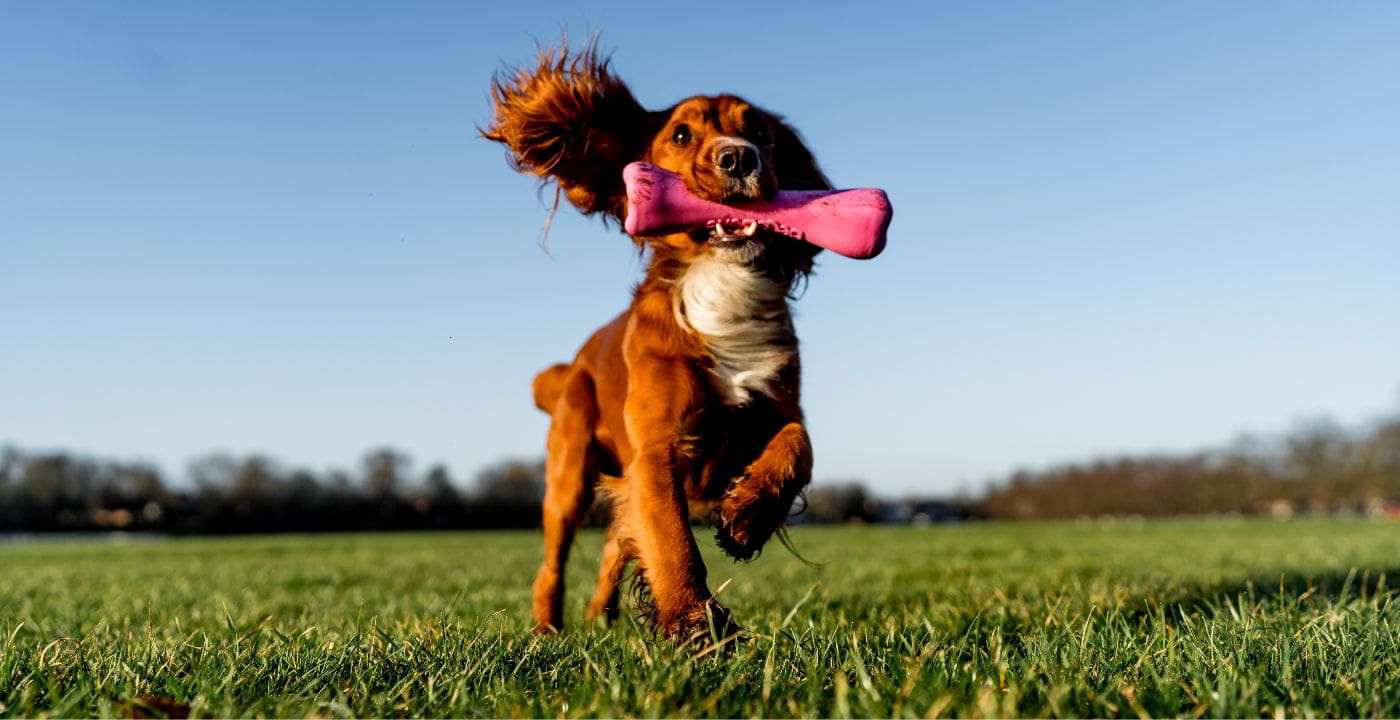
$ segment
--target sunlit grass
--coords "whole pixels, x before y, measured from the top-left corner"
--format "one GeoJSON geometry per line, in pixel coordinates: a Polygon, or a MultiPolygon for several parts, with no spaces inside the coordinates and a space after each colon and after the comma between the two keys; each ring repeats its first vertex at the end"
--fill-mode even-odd
{"type": "Polygon", "coordinates": [[[534,532],[273,537],[0,546],[0,716],[121,715],[133,697],[166,697],[202,716],[656,716],[869,716],[984,715],[1391,716],[1400,715],[1399,610],[1389,584],[1400,566],[1400,526],[1374,522],[1201,520],[1147,523],[974,525],[927,528],[797,528],[792,536],[799,551],[822,566],[809,568],[776,545],[751,565],[735,565],[707,548],[712,583],[753,636],[735,649],[694,658],[627,620],[612,629],[581,623],[601,538],[585,533],[572,563],[568,634],[539,638],[528,633],[528,590],[540,549],[534,532]]]}

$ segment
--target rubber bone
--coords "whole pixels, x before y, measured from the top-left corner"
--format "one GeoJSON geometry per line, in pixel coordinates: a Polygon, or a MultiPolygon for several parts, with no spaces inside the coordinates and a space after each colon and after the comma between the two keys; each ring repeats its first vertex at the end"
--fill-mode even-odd
{"type": "Polygon", "coordinates": [[[753,222],[764,228],[805,241],[848,257],[860,259],[872,258],[883,250],[893,211],[886,194],[879,189],[858,189],[831,191],[808,191],[780,190],[770,203],[721,204],[700,198],[691,193],[680,176],[648,163],[634,162],[624,167],[623,176],[627,189],[627,214],[624,225],[625,231],[634,236],[655,236],[688,231],[722,224],[729,228],[738,228],[753,222]]]}

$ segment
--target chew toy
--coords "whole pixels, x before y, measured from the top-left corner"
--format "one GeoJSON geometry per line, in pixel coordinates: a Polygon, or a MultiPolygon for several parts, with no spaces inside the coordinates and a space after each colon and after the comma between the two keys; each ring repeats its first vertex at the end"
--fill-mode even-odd
{"type": "Polygon", "coordinates": [[[633,235],[661,235],[704,228],[744,228],[738,235],[751,235],[757,226],[796,238],[849,257],[861,259],[872,258],[884,249],[888,227],[892,218],[892,208],[885,193],[877,189],[859,189],[832,191],[808,191],[780,190],[771,202],[727,205],[702,199],[691,193],[680,176],[650,164],[635,162],[624,167],[623,176],[627,189],[627,216],[624,223],[625,231],[633,235]]]}

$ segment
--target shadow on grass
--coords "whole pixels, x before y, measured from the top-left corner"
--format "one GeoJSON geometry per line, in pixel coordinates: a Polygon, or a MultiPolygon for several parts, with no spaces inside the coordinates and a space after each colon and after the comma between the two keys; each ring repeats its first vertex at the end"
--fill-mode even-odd
{"type": "Polygon", "coordinates": [[[1380,568],[1355,567],[1322,573],[1294,573],[1282,572],[1271,575],[1257,574],[1240,579],[1187,586],[1165,597],[1138,601],[1122,611],[1139,617],[1160,615],[1169,623],[1178,621],[1181,617],[1202,614],[1216,614],[1243,598],[1254,604],[1272,605],[1339,604],[1356,601],[1367,602],[1383,600],[1396,594],[1396,585],[1400,580],[1400,566],[1380,568]]]}

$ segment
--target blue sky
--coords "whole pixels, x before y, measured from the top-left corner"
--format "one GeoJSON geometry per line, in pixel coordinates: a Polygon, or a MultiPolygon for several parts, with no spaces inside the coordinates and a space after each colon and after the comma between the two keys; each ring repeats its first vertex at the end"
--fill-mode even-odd
{"type": "Polygon", "coordinates": [[[657,109],[693,93],[733,91],[788,117],[803,133],[837,185],[885,187],[897,208],[887,253],[867,263],[826,255],[797,309],[817,479],[861,477],[883,492],[968,488],[1013,469],[1111,452],[1186,449],[1223,443],[1242,430],[1279,431],[1319,414],[1358,424],[1400,407],[1400,4],[1355,2],[664,4],[494,3],[10,2],[0,16],[0,442],[154,461],[177,476],[190,458],[211,451],[261,451],[306,468],[351,467],[366,448],[387,443],[467,477],[489,461],[540,454],[547,420],[529,405],[528,381],[539,368],[569,358],[589,332],[624,307],[640,268],[625,237],[566,212],[554,223],[547,256],[535,243],[547,213],[531,181],[508,170],[498,147],[474,136],[487,117],[487,81],[494,68],[531,58],[534,39],[598,31],[641,102],[657,109]]]}

